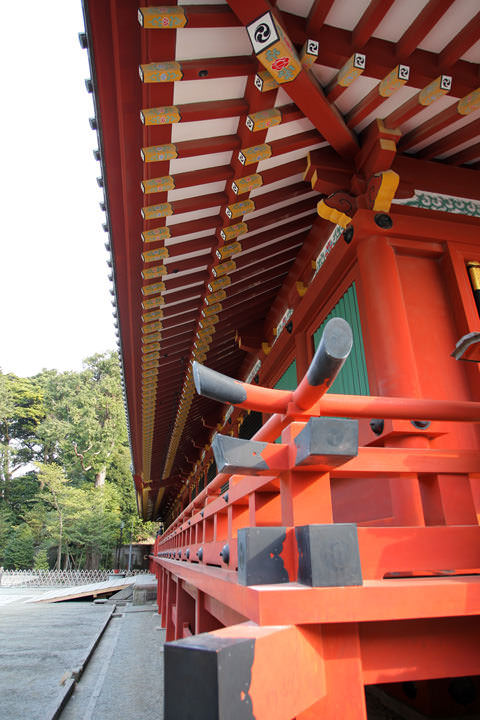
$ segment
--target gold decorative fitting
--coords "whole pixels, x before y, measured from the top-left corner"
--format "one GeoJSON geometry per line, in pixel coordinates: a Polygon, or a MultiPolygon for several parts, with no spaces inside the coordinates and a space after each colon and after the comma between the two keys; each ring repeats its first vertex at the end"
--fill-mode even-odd
{"type": "Polygon", "coordinates": [[[351,222],[352,218],[345,214],[329,206],[322,200],[317,205],[317,211],[319,216],[331,222],[339,225],[345,229],[351,222]]]}
{"type": "Polygon", "coordinates": [[[155,332],[160,331],[162,328],[162,323],[160,322],[155,322],[142,326],[142,333],[145,334],[151,334],[155,332]]]}
{"type": "Polygon", "coordinates": [[[218,259],[223,260],[227,259],[229,257],[236,255],[242,251],[242,247],[240,242],[236,241],[227,245],[225,245],[217,249],[215,254],[218,259]]]}
{"type": "Polygon", "coordinates": [[[243,148],[239,152],[238,159],[242,165],[246,166],[270,158],[272,154],[271,146],[265,143],[259,145],[243,148]]]}
{"type": "Polygon", "coordinates": [[[310,68],[315,63],[318,58],[319,48],[319,44],[317,40],[307,39],[301,50],[300,57],[301,64],[306,68],[310,68]]]}
{"type": "Polygon", "coordinates": [[[165,302],[164,298],[160,295],[159,296],[151,298],[146,299],[142,301],[142,308],[145,310],[155,308],[160,306],[164,304],[165,302]]]}
{"type": "Polygon", "coordinates": [[[452,77],[447,75],[442,74],[426,86],[418,95],[418,102],[423,106],[429,106],[440,97],[450,92],[452,85],[452,77]]]}
{"type": "Polygon", "coordinates": [[[476,89],[461,99],[459,101],[457,105],[457,112],[461,115],[467,115],[475,111],[480,108],[480,88],[476,89]]]}
{"type": "Polygon", "coordinates": [[[222,306],[221,303],[216,303],[203,308],[202,308],[201,312],[202,316],[206,317],[206,316],[220,312],[222,310],[222,306]]]}
{"type": "Polygon", "coordinates": [[[231,278],[227,274],[217,279],[213,280],[208,283],[207,287],[210,293],[217,291],[230,285],[231,283],[231,278]]]}
{"type": "Polygon", "coordinates": [[[159,192],[166,192],[175,189],[174,179],[171,175],[161,177],[149,179],[145,179],[141,181],[141,189],[144,194],[151,194],[159,192]]]}
{"type": "Polygon", "coordinates": [[[410,72],[410,66],[399,64],[379,83],[378,90],[381,97],[389,97],[402,87],[408,81],[410,72]]]}
{"type": "Polygon", "coordinates": [[[271,12],[266,12],[246,27],[255,55],[275,80],[281,84],[290,82],[301,72],[302,66],[294,48],[288,36],[271,12]]]}
{"type": "Polygon", "coordinates": [[[337,84],[343,87],[349,87],[357,77],[362,74],[366,66],[366,56],[361,53],[354,53],[339,71],[336,80],[337,84]]]}
{"type": "Polygon", "coordinates": [[[171,233],[169,227],[160,227],[147,231],[141,232],[142,241],[146,243],[153,242],[161,241],[167,239],[171,237],[171,233]]]}
{"type": "Polygon", "coordinates": [[[240,195],[245,193],[250,192],[255,189],[262,186],[263,182],[262,176],[259,173],[255,173],[241,178],[236,178],[232,183],[232,189],[235,194],[240,195]]]}
{"type": "Polygon", "coordinates": [[[166,202],[166,203],[157,204],[157,205],[148,206],[141,208],[141,215],[145,220],[149,220],[169,216],[173,214],[173,209],[170,203],[166,202]]]}
{"type": "Polygon", "coordinates": [[[142,279],[154,279],[163,276],[165,273],[165,267],[162,265],[158,266],[143,269],[141,272],[142,279]]]}
{"type": "Polygon", "coordinates": [[[226,207],[225,213],[229,219],[234,219],[234,218],[242,216],[255,210],[255,205],[253,200],[249,199],[240,202],[231,204],[226,207]]]}
{"type": "Polygon", "coordinates": [[[278,88],[278,85],[276,81],[270,74],[267,70],[263,70],[255,75],[254,83],[256,88],[262,93],[270,91],[278,88]]]}
{"type": "Polygon", "coordinates": [[[226,298],[226,293],[224,289],[221,289],[209,295],[205,296],[204,300],[205,304],[210,305],[212,305],[218,302],[220,302],[226,298]]]}
{"type": "Polygon", "coordinates": [[[154,262],[165,258],[169,256],[168,248],[162,247],[157,249],[146,251],[144,251],[141,255],[142,260],[146,263],[154,262]]]}
{"type": "Polygon", "coordinates": [[[142,321],[146,323],[154,321],[163,318],[163,310],[159,309],[146,313],[142,314],[142,321]]]}
{"type": "MultiPolygon", "coordinates": [[[[299,296],[302,297],[304,296],[308,289],[308,285],[307,287],[303,282],[297,280],[296,285],[296,289],[299,296]]],[[[313,264],[315,270],[316,268],[316,264],[313,260],[313,264]]]]}
{"type": "MultiPolygon", "coordinates": [[[[165,291],[166,287],[164,282],[155,283],[147,286],[142,286],[141,291],[144,296],[148,296],[156,294],[165,291]]],[[[166,270],[164,266],[162,266],[165,271],[161,274],[166,274],[166,270]]]]}
{"type": "Polygon", "coordinates": [[[236,269],[236,263],[232,260],[228,260],[228,261],[213,267],[212,272],[215,277],[219,277],[225,274],[228,274],[236,269]]]}
{"type": "Polygon", "coordinates": [[[220,232],[220,235],[223,241],[226,242],[233,240],[237,237],[248,232],[248,227],[246,222],[241,222],[234,225],[224,227],[220,232]]]}
{"type": "Polygon", "coordinates": [[[142,123],[147,126],[158,125],[165,125],[174,124],[180,122],[181,118],[178,108],[175,106],[162,106],[160,107],[142,109],[140,112],[140,118],[142,123]]]}
{"type": "Polygon", "coordinates": [[[139,67],[139,75],[142,82],[147,83],[159,83],[179,81],[182,80],[183,76],[180,63],[173,61],[168,61],[164,62],[141,64],[139,67]]]}
{"type": "Polygon", "coordinates": [[[184,10],[182,6],[165,6],[153,7],[141,7],[138,11],[138,21],[143,28],[150,29],[175,29],[184,27],[187,22],[184,10]]]}
{"type": "Polygon", "coordinates": [[[271,109],[264,110],[249,114],[246,118],[246,127],[252,132],[269,129],[268,128],[281,124],[282,120],[281,112],[276,108],[269,108],[271,109]]]}
{"type": "Polygon", "coordinates": [[[178,156],[176,146],[172,143],[163,145],[144,147],[140,149],[141,157],[144,162],[167,161],[165,160],[176,159],[178,156]]]}

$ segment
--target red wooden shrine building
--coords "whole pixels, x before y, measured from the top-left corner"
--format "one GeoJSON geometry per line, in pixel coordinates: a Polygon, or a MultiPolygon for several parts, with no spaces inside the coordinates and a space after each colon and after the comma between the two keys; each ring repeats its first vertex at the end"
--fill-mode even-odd
{"type": "Polygon", "coordinates": [[[480,714],[480,436],[479,317],[480,259],[480,6],[478,0],[255,0],[154,5],[127,0],[84,0],[87,33],[80,37],[90,56],[99,159],[112,269],[112,301],[118,331],[138,509],[143,518],[164,521],[150,564],[158,579],[158,603],[168,642],[165,649],[166,719],[366,719],[364,686],[381,684],[425,713],[480,714]]]}

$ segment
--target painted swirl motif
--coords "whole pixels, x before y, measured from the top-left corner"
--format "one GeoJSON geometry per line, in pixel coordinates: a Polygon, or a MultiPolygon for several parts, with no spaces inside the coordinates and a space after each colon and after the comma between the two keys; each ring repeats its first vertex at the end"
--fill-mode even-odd
{"type": "Polygon", "coordinates": [[[402,204],[414,207],[418,207],[443,212],[447,212],[477,217],[480,217],[480,202],[473,200],[444,195],[430,193],[419,191],[415,191],[415,196],[402,204]]]}

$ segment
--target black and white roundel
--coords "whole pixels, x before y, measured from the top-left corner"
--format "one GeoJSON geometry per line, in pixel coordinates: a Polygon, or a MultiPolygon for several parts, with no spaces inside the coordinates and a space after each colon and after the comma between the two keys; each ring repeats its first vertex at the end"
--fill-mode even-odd
{"type": "Polygon", "coordinates": [[[273,18],[269,11],[248,25],[247,26],[247,31],[255,54],[258,54],[278,41],[279,37],[273,18]]]}

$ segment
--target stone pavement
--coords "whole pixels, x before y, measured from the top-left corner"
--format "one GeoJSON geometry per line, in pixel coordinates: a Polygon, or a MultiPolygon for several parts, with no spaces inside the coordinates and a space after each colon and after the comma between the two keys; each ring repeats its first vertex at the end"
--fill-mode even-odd
{"type": "Polygon", "coordinates": [[[118,607],[98,646],[66,707],[60,716],[60,720],[163,720],[163,646],[166,632],[160,626],[160,618],[154,604],[139,606],[129,605],[118,607]]]}
{"type": "Polygon", "coordinates": [[[100,631],[112,610],[112,606],[98,606],[84,602],[36,605],[23,602],[33,591],[22,593],[17,589],[12,593],[7,593],[2,589],[0,597],[3,602],[0,607],[0,717],[4,720],[50,720],[72,681],[69,673],[82,665],[100,631]]]}

